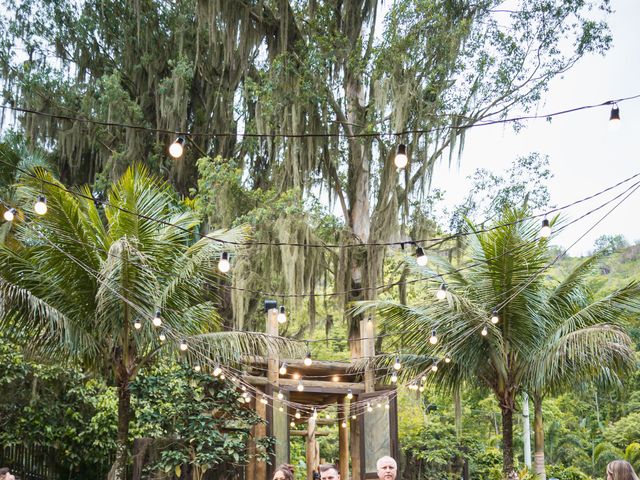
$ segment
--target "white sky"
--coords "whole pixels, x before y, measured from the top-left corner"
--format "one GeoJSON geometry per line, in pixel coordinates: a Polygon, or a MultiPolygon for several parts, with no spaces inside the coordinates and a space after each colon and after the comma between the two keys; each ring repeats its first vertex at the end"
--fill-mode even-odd
{"type": "MultiPolygon", "coordinates": [[[[553,205],[563,205],[596,192],[640,171],[640,99],[620,103],[621,126],[613,132],[608,128],[610,107],[603,107],[554,118],[551,124],[542,120],[531,120],[520,133],[515,133],[511,127],[502,125],[473,128],[468,131],[460,166],[455,165],[449,168],[446,158],[435,168],[433,186],[446,191],[446,206],[461,203],[471,183],[465,178],[478,168],[484,168],[499,173],[508,168],[515,158],[535,151],[549,156],[553,179],[548,185],[553,205]]],[[[565,75],[553,81],[537,112],[541,114],[633,95],[640,93],[640,34],[637,26],[640,22],[640,0],[613,0],[614,14],[608,19],[614,44],[605,57],[591,56],[584,58],[565,75]]],[[[596,238],[604,234],[623,234],[630,243],[640,239],[640,189],[619,207],[574,247],[568,253],[574,256],[585,254],[591,249],[596,238]]],[[[605,213],[609,206],[564,230],[553,242],[567,248],[605,213]]],[[[595,200],[579,208],[575,207],[564,211],[570,221],[613,195],[595,200]]]]}

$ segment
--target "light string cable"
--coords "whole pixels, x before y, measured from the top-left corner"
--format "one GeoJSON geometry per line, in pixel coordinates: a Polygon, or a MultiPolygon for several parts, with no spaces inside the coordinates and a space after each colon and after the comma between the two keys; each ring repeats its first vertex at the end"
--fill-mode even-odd
{"type": "MultiPolygon", "coordinates": [[[[418,245],[422,244],[433,243],[424,247],[430,249],[443,243],[458,238],[488,232],[522,222],[530,219],[543,217],[572,207],[606,193],[640,176],[640,172],[624,179],[600,191],[562,206],[547,210],[541,213],[530,215],[514,221],[473,230],[467,230],[439,237],[428,238],[413,240],[382,242],[366,242],[341,244],[319,243],[289,242],[272,242],[248,240],[244,241],[231,241],[194,231],[161,219],[139,213],[111,203],[106,200],[99,199],[68,188],[60,183],[40,178],[32,172],[12,164],[0,158],[0,162],[40,182],[54,187],[72,195],[99,203],[130,215],[165,226],[176,228],[186,233],[225,245],[242,246],[286,246],[308,248],[358,248],[369,246],[383,247],[390,246],[400,246],[412,244],[418,245]]],[[[479,222],[482,226],[485,222],[479,222]]]]}
{"type": "MultiPolygon", "coordinates": [[[[629,96],[607,100],[601,103],[587,104],[544,114],[524,115],[499,119],[481,121],[466,125],[449,125],[438,128],[424,129],[411,129],[394,132],[372,132],[350,133],[345,131],[329,132],[298,133],[288,132],[275,132],[266,134],[242,132],[192,132],[166,129],[126,123],[105,121],[71,115],[55,114],[28,108],[9,105],[5,104],[0,107],[3,110],[78,123],[90,124],[107,127],[120,128],[159,134],[178,135],[187,137],[198,138],[232,137],[237,138],[357,138],[361,137],[370,138],[397,138],[404,135],[424,135],[445,129],[454,130],[466,130],[477,127],[518,122],[527,120],[546,119],[586,110],[622,103],[640,98],[640,93],[629,96]]],[[[442,118],[452,118],[455,114],[443,114],[442,118]]]]}

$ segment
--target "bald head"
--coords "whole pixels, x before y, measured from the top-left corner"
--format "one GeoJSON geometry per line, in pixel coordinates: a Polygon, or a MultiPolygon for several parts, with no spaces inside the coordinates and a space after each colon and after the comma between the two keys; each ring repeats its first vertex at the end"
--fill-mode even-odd
{"type": "Polygon", "coordinates": [[[395,480],[397,473],[397,465],[396,460],[389,456],[383,456],[377,460],[376,464],[378,476],[379,480],[395,480]]]}

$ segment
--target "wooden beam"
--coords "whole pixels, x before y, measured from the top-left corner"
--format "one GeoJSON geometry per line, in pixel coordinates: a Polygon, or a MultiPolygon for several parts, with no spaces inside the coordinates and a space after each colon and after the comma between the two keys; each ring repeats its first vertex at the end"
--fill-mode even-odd
{"type": "MultiPolygon", "coordinates": [[[[312,392],[337,393],[346,394],[350,388],[353,394],[361,393],[365,391],[365,387],[364,383],[338,382],[311,380],[305,380],[303,377],[302,382],[304,386],[304,392],[312,392]]],[[[297,391],[298,380],[286,379],[279,379],[278,382],[282,390],[291,391],[297,391]]],[[[244,375],[243,380],[253,385],[262,386],[269,384],[268,378],[248,375],[244,375]]]]}
{"type": "MultiPolygon", "coordinates": [[[[349,480],[349,432],[348,428],[342,428],[340,425],[339,430],[339,458],[340,480],[349,480]]],[[[345,418],[341,419],[346,421],[348,414],[346,399],[346,397],[342,397],[340,403],[341,409],[345,418]]]]}
{"type": "MultiPolygon", "coordinates": [[[[304,365],[303,359],[280,359],[281,362],[286,363],[288,368],[300,370],[305,372],[308,374],[325,373],[341,375],[356,375],[362,372],[361,370],[354,369],[352,362],[343,362],[324,360],[314,360],[311,366],[304,365]]],[[[250,363],[257,365],[266,365],[268,360],[267,357],[257,356],[243,356],[243,362],[250,363]]]]}
{"type": "MultiPolygon", "coordinates": [[[[309,434],[308,433],[307,431],[299,430],[291,430],[290,434],[291,436],[300,437],[305,437],[309,434]]],[[[316,431],[314,436],[328,436],[332,433],[329,431],[316,431]]]]}

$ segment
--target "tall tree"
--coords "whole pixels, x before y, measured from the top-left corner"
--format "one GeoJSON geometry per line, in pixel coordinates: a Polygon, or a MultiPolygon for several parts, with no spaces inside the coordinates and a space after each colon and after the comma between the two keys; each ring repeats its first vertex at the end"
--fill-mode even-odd
{"type": "Polygon", "coordinates": [[[552,258],[549,253],[547,241],[539,238],[539,223],[526,220],[526,210],[506,210],[497,221],[499,226],[486,232],[471,235],[469,239],[468,263],[455,267],[443,259],[434,258],[432,265],[437,266],[438,272],[410,261],[411,268],[421,276],[443,274],[448,286],[445,300],[436,300],[434,294],[439,282],[425,292],[416,304],[406,305],[391,301],[367,302],[359,306],[360,311],[374,307],[385,320],[387,331],[400,336],[393,348],[403,348],[405,378],[414,379],[424,376],[441,388],[453,392],[465,381],[488,388],[495,396],[502,412],[503,467],[505,478],[514,478],[513,414],[517,407],[517,395],[530,386],[533,378],[541,388],[550,388],[561,374],[558,370],[588,371],[597,372],[602,361],[602,369],[630,361],[630,338],[617,326],[620,315],[640,312],[640,288],[635,281],[599,300],[579,295],[578,278],[582,278],[584,267],[580,267],[557,286],[551,285],[542,274],[552,258]],[[497,324],[491,321],[495,307],[499,307],[497,324]],[[428,373],[434,361],[439,367],[435,373],[428,373]],[[434,330],[438,341],[435,345],[429,341],[434,330]],[[451,363],[441,361],[448,356],[451,363]],[[564,356],[567,363],[559,363],[564,356]]]}
{"type": "Polygon", "coordinates": [[[88,187],[71,193],[42,168],[24,179],[25,213],[36,195],[46,195],[48,211],[44,216],[31,216],[16,227],[17,246],[0,245],[0,326],[5,334],[27,343],[29,349],[45,356],[72,359],[87,369],[114,380],[118,396],[118,426],[116,460],[112,472],[115,479],[124,480],[128,455],[129,425],[132,416],[129,385],[141,367],[154,361],[160,354],[189,355],[180,351],[178,344],[186,340],[203,355],[232,362],[241,351],[254,354],[275,348],[287,350],[287,343],[248,332],[220,332],[217,305],[209,285],[218,282],[216,264],[224,241],[240,241],[243,237],[241,229],[217,232],[194,243],[194,230],[200,222],[193,211],[179,207],[169,185],[148,174],[144,167],[131,167],[110,189],[103,209],[99,209],[88,187]],[[160,312],[161,327],[151,323],[156,311],[160,312]]]}

